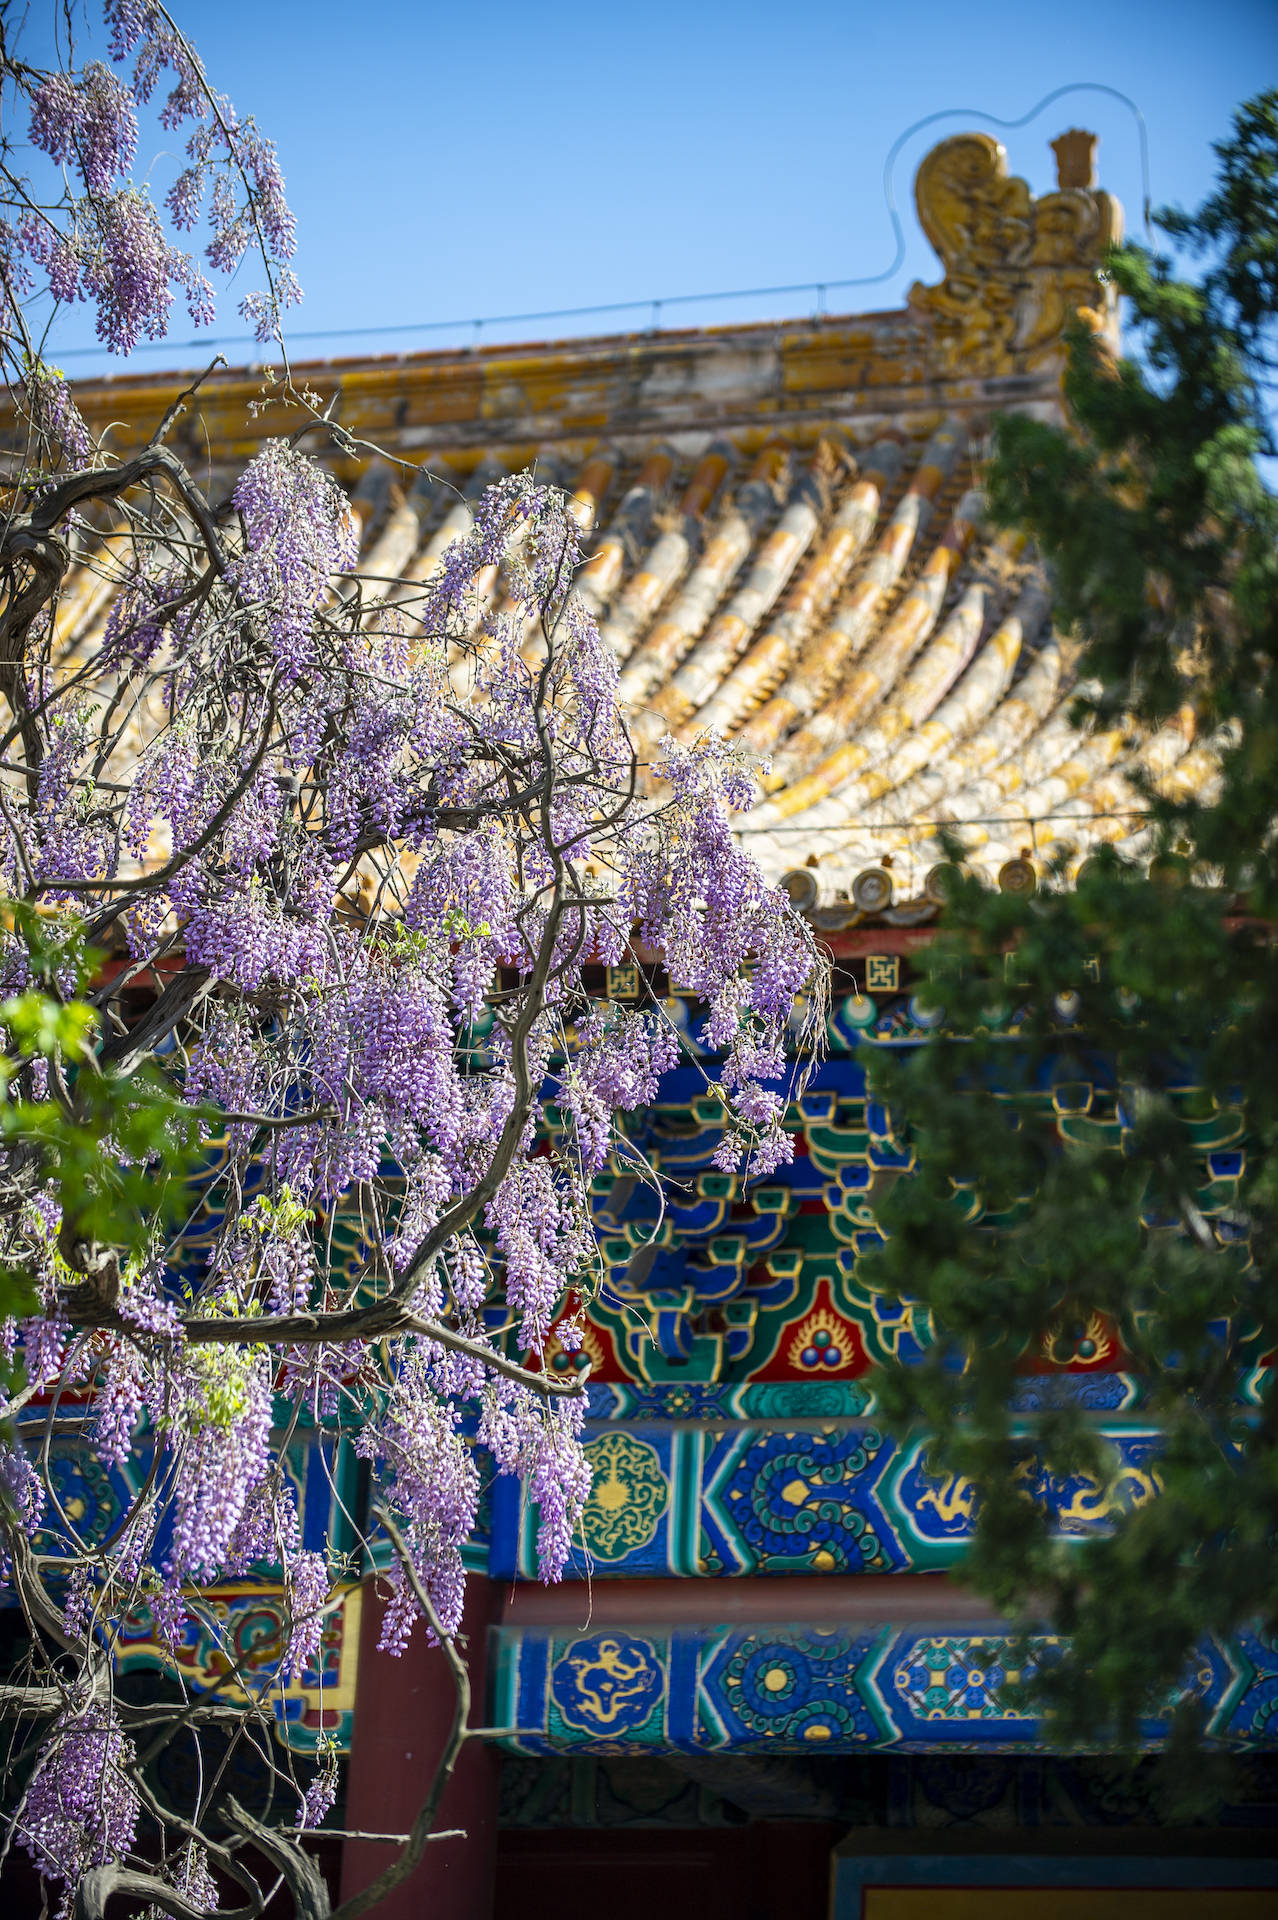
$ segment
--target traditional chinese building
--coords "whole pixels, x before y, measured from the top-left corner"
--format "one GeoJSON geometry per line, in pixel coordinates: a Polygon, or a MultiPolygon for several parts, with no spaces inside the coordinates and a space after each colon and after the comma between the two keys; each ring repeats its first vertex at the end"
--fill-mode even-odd
{"type": "MultiPolygon", "coordinates": [[[[858,1281],[877,1194],[907,1166],[864,1082],[869,1050],[923,1045],[935,1017],[913,997],[911,965],[937,914],[940,821],[960,827],[972,862],[1005,888],[1030,888],[1052,843],[1140,845],[1129,736],[1071,727],[1071,654],[1032,556],[983,524],[978,476],[992,415],[1009,407],[1059,417],[1063,325],[1078,309],[1110,335],[1117,322],[1097,269],[1121,222],[1118,204],[1095,184],[1092,136],[1072,131],[1054,142],[1058,180],[1036,194],[987,135],[964,134],[933,149],[916,178],[918,215],[940,264],[897,311],[321,364],[297,370],[349,431],[450,481],[402,487],[391,465],[348,459],[370,574],[423,581],[493,475],[532,462],[568,487],[593,538],[580,586],[617,651],[641,738],[717,725],[772,759],[766,794],[742,832],[828,942],[836,974],[827,1056],[790,1107],[794,1163],[751,1187],[712,1166],[722,1120],[696,1005],[647,953],[598,977],[601,996],[665,998],[687,1052],[643,1124],[642,1150],[672,1185],[660,1230],[650,1196],[620,1165],[597,1180],[594,1200],[608,1282],[586,1326],[594,1487],[570,1578],[541,1587],[519,1483],[492,1478],[467,1609],[468,1660],[492,1736],[467,1748],[443,1812],[468,1838],[435,1842],[417,1879],[379,1909],[390,1920],[534,1920],[543,1913],[860,1919],[1272,1914],[1272,1776],[1255,1760],[1221,1829],[1171,1833],[1103,1756],[1053,1755],[1003,1691],[1017,1674],[1003,1623],[951,1577],[972,1522],[971,1486],[928,1477],[919,1445],[894,1441],[876,1419],[876,1369],[927,1345],[921,1314],[858,1281]]],[[[348,1751],[344,1826],[377,1833],[409,1826],[452,1705],[440,1656],[417,1644],[398,1662],[377,1653],[377,1579],[355,1566],[317,1671],[287,1690],[278,1737],[304,1748],[328,1728],[348,1751]]],[[[1025,1405],[1064,1380],[1119,1449],[1136,1494],[1148,1490],[1153,1445],[1137,1381],[1103,1325],[1061,1326],[1024,1377],[1025,1405]]],[[[1278,1701],[1278,1653],[1249,1636],[1205,1649],[1200,1679],[1217,1733],[1260,1751],[1278,1701]]],[[[278,426],[251,413],[259,375],[215,374],[177,430],[192,464],[230,468],[278,426]]],[[[127,376],[77,394],[121,448],[148,435],[174,392],[172,380],[127,376]]],[[[321,1435],[298,1455],[310,1538],[343,1535],[321,1448],[352,1511],[363,1493],[342,1436],[321,1435]]],[[[1187,736],[1159,736],[1134,751],[1160,781],[1189,790],[1211,773],[1210,752],[1187,736]]],[[[1203,1126],[1204,1209],[1230,1204],[1241,1122],[1225,1114],[1203,1126]]],[[[254,1587],[218,1597],[248,1657],[271,1642],[272,1592],[254,1587]]],[[[1119,1146],[1120,1124],[1101,1093],[1073,1087],[1059,1127],[1119,1146]]],[[[1045,1489],[1064,1536],[1095,1523],[1094,1489],[1082,1481],[1045,1489]]],[[[348,1841],[340,1872],[349,1891],[385,1863],[385,1848],[348,1841]]],[[[88,572],[60,615],[90,631],[105,609],[88,572]]],[[[193,1640],[183,1654],[192,1684],[209,1681],[208,1650],[193,1640]]]]}

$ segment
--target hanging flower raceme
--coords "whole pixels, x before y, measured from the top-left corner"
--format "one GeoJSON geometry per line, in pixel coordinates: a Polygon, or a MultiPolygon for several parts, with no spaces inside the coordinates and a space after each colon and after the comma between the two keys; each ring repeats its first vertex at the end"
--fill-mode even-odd
{"type": "Polygon", "coordinates": [[[537,1547],[541,1580],[552,1583],[562,1575],[590,1492],[591,1475],[580,1441],[586,1408],[585,1399],[559,1401],[552,1406],[543,1426],[540,1446],[529,1476],[529,1492],[539,1511],[537,1547]]]}
{"type": "MultiPolygon", "coordinates": [[[[352,1428],[408,1559],[390,1563],[383,1645],[402,1650],[429,1600],[445,1633],[458,1627],[486,1448],[496,1469],[520,1475],[537,1513],[541,1575],[559,1577],[591,1485],[582,1438],[588,1400],[544,1366],[569,1293],[588,1300],[601,1279],[590,1183],[624,1149],[619,1119],[653,1104],[681,1054],[666,1008],[599,1006],[596,969],[630,957],[635,933],[707,1007],[704,1044],[717,1051],[727,1121],[718,1163],[757,1178],[786,1158],[783,1030],[812,958],[785,897],[767,886],[730,826],[752,789],[738,754],[717,738],[667,753],[663,785],[638,795],[612,657],[570,587],[582,536],[560,493],[513,476],[473,501],[473,523],[414,592],[389,609],[353,581],[359,530],[343,491],[319,461],[278,440],[250,461],[217,518],[216,563],[134,559],[108,621],[98,708],[62,706],[28,810],[47,847],[68,863],[86,782],[109,825],[121,884],[96,896],[87,843],[61,872],[86,914],[123,922],[134,972],[182,1002],[164,1036],[163,1069],[185,1100],[206,1106],[205,1155],[182,1229],[160,1228],[83,1362],[69,1345],[55,1220],[44,1235],[45,1307],[25,1335],[41,1384],[56,1388],[72,1364],[91,1377],[93,1446],[105,1467],[128,1474],[140,1449],[155,1447],[153,1485],[108,1557],[70,1588],[67,1617],[84,1626],[126,1578],[138,1579],[158,1635],[176,1647],[200,1585],[270,1573],[285,1589],[281,1667],[310,1674],[319,1662],[331,1575],[308,1511],[304,1535],[280,1435],[352,1428]],[[117,785],[96,714],[135,689],[136,756],[117,785]]],[[[209,185],[226,265],[242,241],[211,144],[197,142],[189,195],[209,185]]],[[[322,1818],[326,1786],[305,1792],[303,1823],[322,1818]]]]}
{"type": "Polygon", "coordinates": [[[47,1504],[47,1494],[42,1480],[21,1442],[0,1444],[0,1579],[8,1579],[12,1568],[12,1557],[5,1544],[9,1529],[15,1526],[28,1538],[34,1537],[42,1522],[47,1504]]]}
{"type": "Polygon", "coordinates": [[[97,305],[97,335],[112,352],[127,354],[144,335],[154,340],[166,332],[175,289],[181,290],[197,326],[213,319],[213,289],[190,255],[167,240],[158,210],[130,179],[139,144],[139,108],[150,102],[165,71],[175,82],[159,104],[159,125],[169,134],[192,122],[183,165],[164,197],[164,210],[177,233],[190,233],[204,217],[211,233],[205,252],[210,267],[229,278],[253,250],[267,273],[267,288],[243,294],[238,307],[261,341],[280,338],[282,313],[302,296],[289,265],[297,237],[276,150],[251,116],[241,118],[232,103],[209,87],[198,57],[162,8],[148,0],[107,0],[104,9],[114,64],[133,59],[131,82],[96,60],[79,72],[55,71],[23,79],[29,103],[28,133],[32,147],[63,171],[63,192],[43,199],[25,180],[15,201],[27,211],[13,243],[15,258],[7,285],[20,290],[28,261],[44,266],[56,301],[93,300],[97,305]]]}
{"type": "Polygon", "coordinates": [[[87,465],[93,453],[93,439],[62,373],[39,359],[28,364],[24,384],[33,423],[45,444],[60,451],[61,463],[71,466],[87,465]]]}
{"type": "Polygon", "coordinates": [[[218,1578],[232,1556],[232,1542],[250,1499],[270,1468],[271,1382],[268,1356],[261,1348],[209,1345],[186,1348],[174,1375],[166,1438],[172,1458],[172,1534],[165,1574],[173,1591],[184,1580],[205,1581],[218,1578]]]}
{"type": "MultiPolygon", "coordinates": [[[[109,1713],[116,1665],[140,1624],[172,1655],[220,1627],[208,1586],[267,1578],[279,1594],[280,1632],[243,1691],[265,1711],[288,1673],[312,1689],[326,1665],[325,1622],[350,1541],[327,1531],[349,1498],[341,1451],[352,1434],[404,1549],[389,1559],[384,1644],[398,1652],[423,1617],[455,1632],[485,1474],[518,1474],[536,1514],[542,1577],[562,1573],[589,1493],[581,1373],[547,1365],[555,1338],[571,1352],[603,1273],[591,1213],[595,1176],[632,1155],[623,1118],[655,1104],[681,1057],[676,1029],[656,991],[636,1010],[597,1003],[602,968],[653,958],[702,999],[727,1121],[719,1162],[756,1177],[788,1153],[783,1029],[812,957],[785,897],[767,886],[731,828],[751,782],[737,751],[717,738],[668,752],[654,780],[635,763],[612,654],[572,585],[584,534],[562,491],[520,474],[447,500],[445,524],[464,531],[442,551],[418,476],[374,467],[352,507],[329,465],[340,432],[286,376],[263,393],[293,439],[266,443],[235,479],[187,470],[171,417],[123,452],[86,434],[62,379],[40,364],[12,369],[36,472],[21,475],[15,521],[75,497],[47,543],[64,585],[17,634],[0,855],[0,970],[5,991],[96,1004],[81,1041],[25,1059],[14,1042],[1,1091],[36,1112],[31,1143],[0,1139],[0,1262],[36,1287],[22,1324],[0,1328],[0,1372],[26,1359],[0,1464],[0,1508],[15,1578],[39,1588],[62,1627],[45,1675],[67,1704],[35,1766],[24,1836],[46,1871],[74,1881],[133,1846],[131,1708],[109,1713]],[[72,1513],[22,1426],[66,1419],[127,1511],[72,1513]],[[90,975],[43,946],[49,902],[95,952],[90,975]],[[356,574],[362,533],[379,548],[378,580],[356,574]],[[170,1153],[175,1134],[198,1142],[190,1160],[170,1153]]],[[[218,93],[158,0],[106,0],[111,62],[51,75],[13,67],[45,193],[27,193],[1,152],[14,217],[0,226],[0,302],[15,340],[36,265],[56,300],[93,302],[100,338],[115,352],[164,334],[180,294],[199,321],[211,315],[208,273],[242,273],[255,252],[267,280],[240,308],[266,337],[291,298],[294,231],[274,146],[218,93]],[[186,150],[154,196],[131,176],[148,103],[186,150]],[[200,266],[174,240],[208,228],[200,266]]],[[[159,1869],[192,1905],[213,1899],[209,1858],[186,1827],[168,1828],[159,1869]]],[[[336,1791],[331,1753],[283,1811],[317,1825],[336,1791]]]]}
{"type": "Polygon", "coordinates": [[[312,624],[332,577],[352,567],[358,554],[358,526],[337,480],[315,461],[280,442],[271,442],[249,463],[232,494],[244,528],[245,553],[230,571],[243,602],[256,610],[264,636],[286,680],[314,661],[312,624]]]}
{"type": "Polygon", "coordinates": [[[100,195],[109,193],[117,180],[128,176],[137,150],[139,130],[133,93],[106,67],[97,61],[88,65],[78,80],[66,73],[50,74],[34,92],[29,132],[33,143],[57,163],[76,166],[86,191],[100,195]]]}
{"type": "Polygon", "coordinates": [[[197,326],[210,324],[214,316],[212,287],[187,254],[169,244],[156,209],[146,193],[130,186],[100,198],[87,198],[74,206],[65,229],[31,215],[20,229],[28,255],[46,269],[52,294],[60,303],[91,299],[97,306],[96,335],[111,352],[129,354],[143,336],[156,341],[167,333],[175,286],[184,293],[190,317],[197,326]]]}
{"type": "MultiPolygon", "coordinates": [[[[390,1500],[404,1521],[404,1535],[413,1570],[431,1599],[445,1632],[455,1632],[460,1624],[465,1578],[460,1549],[473,1530],[479,1497],[479,1477],[470,1452],[458,1430],[458,1415],[440,1397],[436,1372],[438,1358],[425,1343],[401,1349],[400,1364],[380,1419],[366,1428],[357,1441],[357,1452],[370,1460],[383,1462],[392,1482],[390,1500]]],[[[402,1652],[420,1612],[403,1568],[395,1566],[390,1573],[391,1595],[384,1619],[380,1645],[391,1652],[402,1652]]]]}
{"type": "Polygon", "coordinates": [[[37,1760],[19,1820],[19,1837],[41,1873],[64,1883],[66,1892],[61,1912],[67,1913],[76,1885],[89,1868],[122,1858],[132,1848],[141,1802],[127,1771],[134,1749],[107,1705],[95,1701],[78,1711],[68,1709],[54,1727],[37,1760]]]}

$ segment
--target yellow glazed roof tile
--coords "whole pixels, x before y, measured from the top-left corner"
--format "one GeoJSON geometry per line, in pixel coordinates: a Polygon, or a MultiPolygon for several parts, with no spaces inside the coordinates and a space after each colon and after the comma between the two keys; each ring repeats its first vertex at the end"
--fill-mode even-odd
{"type": "MultiPolygon", "coordinates": [[[[1074,187],[1034,196],[986,136],[960,135],[927,155],[916,183],[920,221],[942,257],[941,281],[912,289],[903,311],[300,366],[294,377],[332,406],[351,442],[380,444],[385,461],[333,455],[360,521],[366,590],[405,607],[470,521],[482,485],[522,464],[566,485],[588,543],[577,586],[616,655],[643,754],[670,728],[686,739],[713,725],[766,763],[758,804],[740,828],[770,874],[825,907],[848,903],[858,873],[890,856],[896,900],[922,899],[928,869],[943,857],[937,825],[949,822],[981,868],[1069,843],[1081,854],[1104,839],[1140,848],[1138,768],[1167,788],[1210,784],[1220,749],[1175,727],[1142,744],[1121,727],[1082,737],[1073,726],[1070,651],[1052,632],[1047,591],[1030,553],[981,529],[980,464],[993,414],[1008,405],[1059,418],[1063,323],[1080,304],[1111,333],[1115,320],[1096,270],[1121,216],[1108,194],[1074,187]]],[[[250,372],[213,373],[179,430],[187,459],[215,485],[289,420],[269,407],[253,421],[261,382],[250,372]]],[[[91,422],[115,421],[112,444],[123,452],[149,434],[178,383],[131,376],[80,387],[76,397],[91,422]]],[[[95,530],[61,598],[58,633],[75,652],[95,643],[112,596],[109,528],[95,530]]],[[[506,592],[497,568],[471,585],[474,628],[506,592]]]]}

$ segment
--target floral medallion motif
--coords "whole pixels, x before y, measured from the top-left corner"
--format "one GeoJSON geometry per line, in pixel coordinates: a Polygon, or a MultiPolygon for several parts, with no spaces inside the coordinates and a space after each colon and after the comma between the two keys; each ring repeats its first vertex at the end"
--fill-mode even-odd
{"type": "Polygon", "coordinates": [[[585,1451],[593,1476],[592,1489],[582,1517],[582,1531],[588,1551],[601,1561],[614,1562],[649,1544],[669,1503],[670,1491],[657,1449],[649,1443],[617,1431],[590,1443],[585,1451]]]}

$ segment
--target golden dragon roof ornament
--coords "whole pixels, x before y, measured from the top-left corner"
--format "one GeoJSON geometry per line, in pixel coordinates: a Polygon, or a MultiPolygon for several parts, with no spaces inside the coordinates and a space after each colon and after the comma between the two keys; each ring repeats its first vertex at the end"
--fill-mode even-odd
{"type": "Polygon", "coordinates": [[[1121,210],[1116,198],[1094,186],[1095,135],[1073,129],[1056,140],[1058,190],[1034,199],[1025,180],[1008,172],[1005,148],[989,134],[967,132],[942,142],[926,156],[916,177],[915,194],[920,223],[946,268],[941,285],[913,284],[907,297],[910,309],[929,320],[941,366],[948,373],[1005,376],[1029,373],[1061,355],[1063,329],[1076,313],[1116,339],[1116,301],[1101,272],[1108,248],[1121,239],[1121,210]]]}

